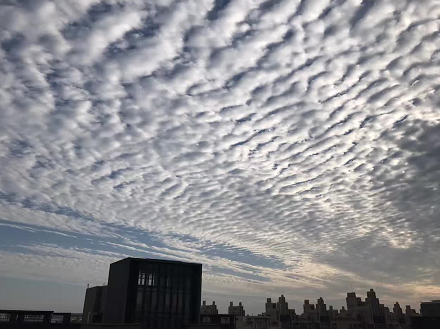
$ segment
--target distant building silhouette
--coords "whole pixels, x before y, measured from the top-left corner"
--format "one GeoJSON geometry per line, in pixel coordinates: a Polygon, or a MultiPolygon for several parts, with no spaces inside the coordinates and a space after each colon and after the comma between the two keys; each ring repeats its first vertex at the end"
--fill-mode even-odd
{"type": "Polygon", "coordinates": [[[312,303],[311,305],[309,300],[305,300],[303,306],[303,310],[304,314],[315,314],[315,307],[312,303]]]}
{"type": "Polygon", "coordinates": [[[288,307],[288,303],[287,303],[285,298],[284,295],[281,295],[277,304],[277,308],[279,316],[280,315],[288,315],[289,311],[288,307]]]}
{"type": "Polygon", "coordinates": [[[202,265],[200,264],[161,260],[136,258],[127,258],[111,264],[109,273],[108,286],[102,289],[100,298],[98,287],[88,288],[84,304],[83,323],[92,323],[96,320],[102,319],[102,324],[125,324],[142,323],[142,328],[155,329],[180,329],[190,323],[198,323],[200,314],[201,288],[202,265]]]}
{"type": "Polygon", "coordinates": [[[430,302],[421,302],[421,306],[420,308],[422,317],[423,316],[429,316],[440,317],[440,300],[434,300],[430,302]]]}
{"type": "Polygon", "coordinates": [[[406,305],[405,312],[406,315],[409,316],[416,316],[417,314],[417,313],[414,308],[413,310],[410,305],[406,305]]]}
{"type": "Polygon", "coordinates": [[[240,301],[238,306],[234,306],[232,301],[230,304],[228,308],[228,314],[231,315],[241,316],[245,316],[245,311],[243,306],[241,302],[240,301]]]}
{"type": "MultiPolygon", "coordinates": [[[[364,301],[353,292],[348,293],[346,299],[347,305],[347,309],[344,307],[339,311],[327,305],[322,297],[318,299],[316,304],[312,304],[309,300],[304,300],[303,313],[298,315],[293,309],[289,309],[284,296],[280,297],[278,303],[272,303],[271,298],[268,298],[265,304],[265,312],[259,317],[266,317],[268,320],[260,321],[260,329],[270,329],[274,328],[283,329],[413,329],[424,328],[419,326],[412,326],[412,320],[415,323],[427,323],[431,326],[437,322],[427,317],[422,317],[418,314],[410,306],[406,306],[405,314],[399,304],[395,303],[392,313],[389,308],[384,306],[377,297],[375,291],[372,289],[367,292],[367,296],[364,301]]],[[[247,316],[237,319],[237,328],[244,329],[254,329],[252,317],[247,316]]]]}
{"type": "Polygon", "coordinates": [[[275,326],[279,318],[279,313],[277,307],[277,303],[272,303],[272,302],[271,298],[267,298],[267,301],[265,305],[265,313],[262,315],[268,316],[271,321],[270,325],[273,326],[275,326]]]}
{"type": "Polygon", "coordinates": [[[212,302],[212,305],[208,305],[207,306],[206,301],[203,301],[200,312],[201,315],[214,315],[218,314],[218,311],[217,306],[215,303],[215,301],[212,302]]]}
{"type": "Polygon", "coordinates": [[[352,310],[356,309],[356,308],[364,305],[364,303],[362,302],[360,297],[357,297],[355,292],[349,292],[351,293],[347,293],[346,302],[347,306],[347,310],[352,310]]]}

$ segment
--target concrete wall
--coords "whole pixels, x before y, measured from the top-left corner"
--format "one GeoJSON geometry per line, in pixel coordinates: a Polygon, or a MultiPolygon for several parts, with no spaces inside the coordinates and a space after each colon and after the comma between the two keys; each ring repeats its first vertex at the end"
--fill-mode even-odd
{"type": "Polygon", "coordinates": [[[106,303],[102,323],[115,324],[122,324],[125,322],[127,295],[128,291],[130,264],[130,259],[126,259],[110,264],[106,303]]]}
{"type": "Polygon", "coordinates": [[[106,296],[107,286],[97,286],[95,287],[87,288],[85,298],[83,310],[82,323],[99,323],[102,321],[102,317],[104,313],[106,296]]]}

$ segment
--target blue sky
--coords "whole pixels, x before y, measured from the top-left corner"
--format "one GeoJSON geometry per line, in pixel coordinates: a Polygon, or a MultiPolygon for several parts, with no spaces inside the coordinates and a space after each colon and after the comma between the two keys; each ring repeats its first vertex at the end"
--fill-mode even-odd
{"type": "Polygon", "coordinates": [[[439,197],[440,149],[440,42],[438,1],[284,0],[199,0],[195,1],[5,0],[0,7],[0,252],[1,308],[39,308],[81,312],[85,286],[106,283],[109,263],[128,256],[174,259],[204,263],[203,296],[210,303],[214,298],[224,311],[229,301],[244,301],[248,313],[262,312],[265,298],[282,294],[298,309],[304,299],[316,300],[320,295],[338,307],[352,287],[361,293],[373,287],[385,303],[417,304],[440,295],[440,267],[438,252],[440,245],[439,197]]]}

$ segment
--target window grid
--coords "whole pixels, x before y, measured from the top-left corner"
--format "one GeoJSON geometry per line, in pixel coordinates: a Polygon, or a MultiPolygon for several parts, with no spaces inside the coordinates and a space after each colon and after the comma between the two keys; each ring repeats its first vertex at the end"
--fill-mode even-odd
{"type": "Polygon", "coordinates": [[[148,328],[163,329],[175,329],[179,327],[182,322],[187,322],[194,317],[191,310],[192,292],[192,268],[176,266],[172,264],[168,264],[164,266],[158,266],[154,264],[147,264],[139,268],[138,286],[134,300],[136,304],[134,318],[135,323],[145,321],[148,328]]]}

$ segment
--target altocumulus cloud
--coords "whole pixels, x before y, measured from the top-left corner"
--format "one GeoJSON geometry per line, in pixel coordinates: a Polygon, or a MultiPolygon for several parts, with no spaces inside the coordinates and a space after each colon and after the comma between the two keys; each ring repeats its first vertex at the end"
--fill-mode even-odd
{"type": "Polygon", "coordinates": [[[78,283],[104,281],[109,263],[125,256],[161,257],[205,263],[204,291],[259,297],[274,289],[299,299],[319,294],[337,299],[354,283],[358,289],[377,287],[389,303],[400,297],[412,302],[440,293],[439,235],[440,173],[440,6],[437,1],[285,0],[110,1],[89,0],[79,1],[7,0],[0,3],[0,210],[1,230],[18,238],[2,240],[0,275],[78,283]],[[65,277],[53,275],[63,269],[65,277]]]}

